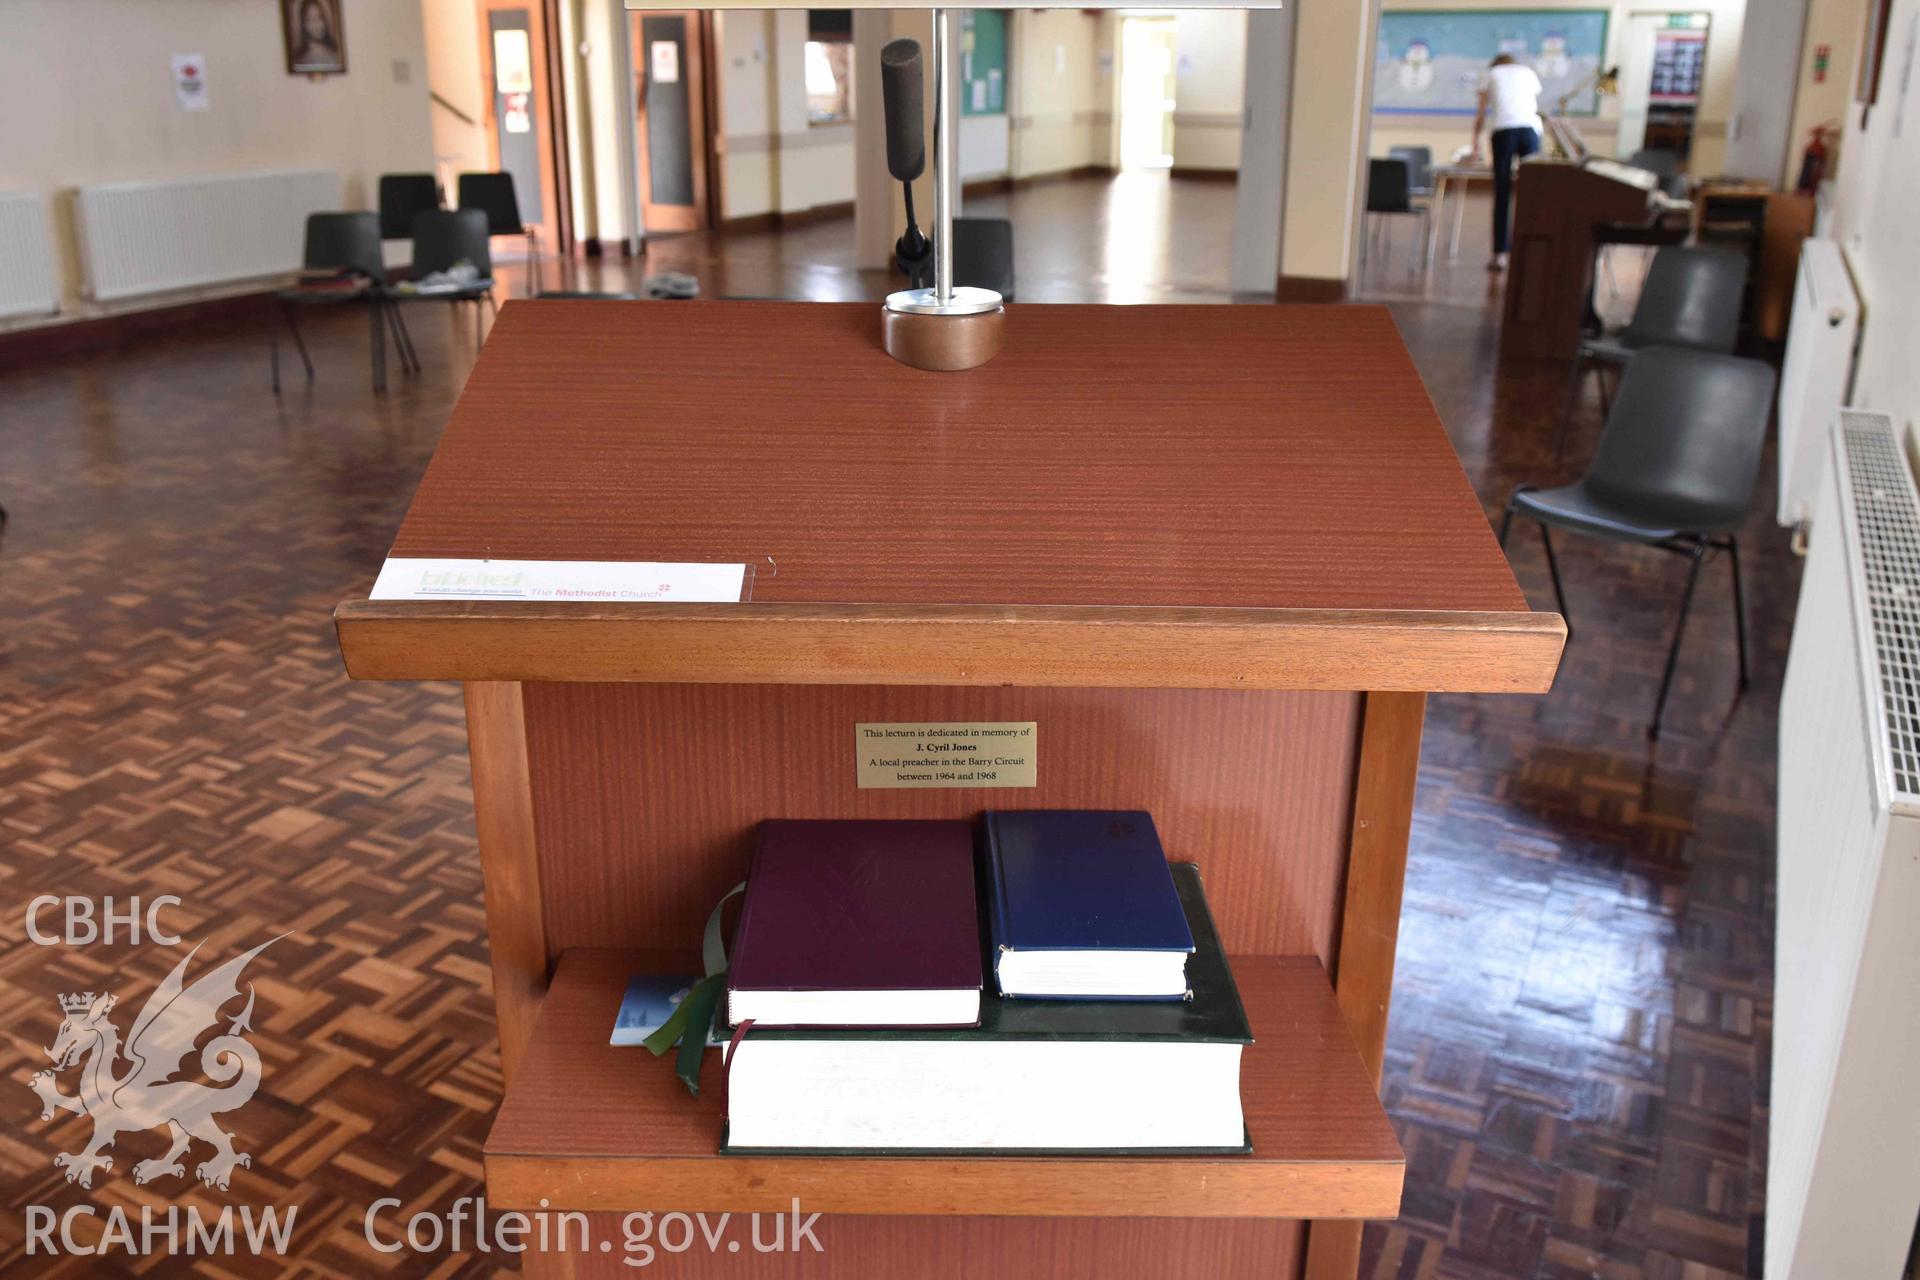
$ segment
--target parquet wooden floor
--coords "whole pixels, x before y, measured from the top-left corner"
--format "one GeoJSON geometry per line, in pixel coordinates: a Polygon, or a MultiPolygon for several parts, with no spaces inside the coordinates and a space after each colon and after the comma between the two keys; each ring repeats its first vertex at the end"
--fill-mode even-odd
{"type": "MultiPolygon", "coordinates": [[[[381,1255],[365,1244],[360,1217],[379,1196],[439,1209],[479,1190],[479,1147],[499,1091],[460,704],[452,686],[351,685],[342,676],[327,611],[368,585],[465,373],[468,348],[435,308],[414,317],[428,372],[379,399],[368,393],[363,326],[348,316],[312,322],[320,381],[277,402],[267,391],[263,334],[246,325],[0,374],[0,498],[14,517],[0,544],[0,1276],[484,1276],[512,1269],[499,1255],[381,1255]],[[91,1192],[65,1183],[51,1156],[83,1144],[88,1122],[64,1112],[47,1121],[28,1086],[60,1024],[59,992],[120,992],[120,1027],[180,955],[162,946],[38,946],[26,936],[26,905],[39,894],[183,899],[161,922],[219,959],[290,929],[253,964],[264,1083],[251,1104],[223,1118],[254,1163],[235,1172],[231,1194],[134,1184],[127,1167],[165,1145],[160,1134],[127,1134],[91,1192]],[[175,1203],[300,1205],[289,1258],[25,1257],[25,1206],[124,1208],[175,1203]]],[[[1411,1160],[1403,1218],[1368,1228],[1362,1274],[1372,1280],[1495,1277],[1715,1280],[1753,1275],[1765,1149],[1775,710],[1799,569],[1781,535],[1759,514],[1747,530],[1756,681],[1737,699],[1726,579],[1706,574],[1660,746],[1642,736],[1682,570],[1665,555],[1567,539],[1563,553],[1577,634],[1551,697],[1435,699],[1423,762],[1384,1093],[1411,1160]]],[[[1374,268],[1478,491],[1493,511],[1514,482],[1555,476],[1546,442],[1563,371],[1500,367],[1480,257],[1467,247],[1459,264],[1412,288],[1392,261],[1374,268]]],[[[724,262],[730,293],[794,291],[796,245],[700,237],[663,244],[650,264],[724,262]]],[[[1022,247],[1061,265],[1046,287],[1098,301],[1154,287],[1107,277],[1079,226],[1024,220],[1022,247]]],[[[1187,212],[1217,220],[1232,187],[1174,188],[1168,234],[1187,212]]],[[[1109,191],[1091,182],[1048,193],[1048,207],[1098,216],[1109,191]]],[[[1515,539],[1514,562],[1536,603],[1551,600],[1536,541],[1515,539]]],[[[591,283],[630,284],[640,265],[600,264],[591,283]]],[[[857,273],[834,277],[835,297],[869,288],[857,273]]],[[[96,1218],[76,1220],[77,1242],[99,1240],[96,1218]]]]}

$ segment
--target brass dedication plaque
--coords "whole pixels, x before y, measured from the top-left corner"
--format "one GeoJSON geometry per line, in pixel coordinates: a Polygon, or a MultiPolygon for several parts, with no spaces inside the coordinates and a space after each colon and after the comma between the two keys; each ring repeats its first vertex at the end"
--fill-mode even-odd
{"type": "Polygon", "coordinates": [[[858,788],[1033,787],[1037,785],[1037,738],[1035,721],[997,723],[862,723],[854,726],[858,788]]]}

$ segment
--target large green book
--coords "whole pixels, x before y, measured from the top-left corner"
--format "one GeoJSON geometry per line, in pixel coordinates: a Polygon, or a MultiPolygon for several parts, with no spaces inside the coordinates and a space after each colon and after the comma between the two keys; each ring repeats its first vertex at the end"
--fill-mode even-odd
{"type": "Polygon", "coordinates": [[[721,1151],[736,1154],[1119,1154],[1123,1153],[1214,1154],[1250,1151],[1240,1100],[1240,1059],[1252,1035],[1195,867],[1174,863],[1173,877],[1196,946],[1187,966],[1192,994],[1184,1001],[1038,1001],[988,997],[977,1029],[747,1029],[726,1064],[728,1127],[721,1151]]]}

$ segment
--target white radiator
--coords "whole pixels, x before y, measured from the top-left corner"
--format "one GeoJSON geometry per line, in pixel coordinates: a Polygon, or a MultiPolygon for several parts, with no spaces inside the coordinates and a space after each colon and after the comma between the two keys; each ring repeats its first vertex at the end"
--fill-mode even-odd
{"type": "Polygon", "coordinates": [[[1850,394],[1861,309],[1843,253],[1834,240],[1810,238],[1803,243],[1778,394],[1779,450],[1780,475],[1777,520],[1784,527],[1808,522],[1825,455],[1827,434],[1850,394]]]}
{"type": "Polygon", "coordinates": [[[1914,925],[1920,906],[1920,504],[1897,431],[1887,414],[1842,411],[1815,499],[1813,525],[1781,703],[1780,724],[1776,973],[1764,1273],[1771,1280],[1892,1280],[1901,1274],[1920,1208],[1920,949],[1914,925]]]}
{"type": "Polygon", "coordinates": [[[0,193],[0,318],[57,311],[59,291],[52,235],[44,202],[37,193],[0,193]]]}
{"type": "Polygon", "coordinates": [[[339,208],[342,182],[336,173],[325,170],[285,170],[218,175],[180,180],[99,184],[78,188],[74,207],[88,294],[101,301],[288,273],[300,267],[306,215],[339,208]]]}

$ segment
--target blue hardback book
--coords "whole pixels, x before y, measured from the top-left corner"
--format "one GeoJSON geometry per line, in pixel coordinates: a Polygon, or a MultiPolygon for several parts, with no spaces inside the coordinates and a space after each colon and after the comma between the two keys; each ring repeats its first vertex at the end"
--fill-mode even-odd
{"type": "Polygon", "coordinates": [[[998,989],[1003,996],[1067,999],[1182,999],[1189,993],[1184,969],[1195,944],[1150,813],[1142,811],[1041,810],[1037,811],[988,811],[985,817],[992,943],[998,989]]]}

